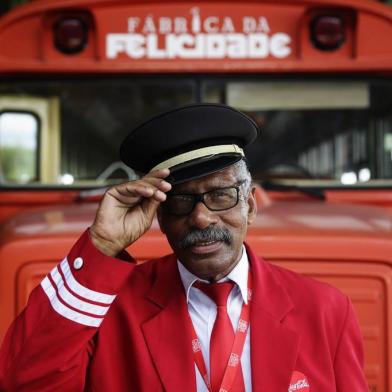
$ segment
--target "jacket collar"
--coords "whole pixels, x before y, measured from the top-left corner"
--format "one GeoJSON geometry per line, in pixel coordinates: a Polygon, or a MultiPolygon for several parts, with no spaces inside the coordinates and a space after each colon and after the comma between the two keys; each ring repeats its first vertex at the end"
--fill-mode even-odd
{"type": "Polygon", "coordinates": [[[292,373],[294,369],[298,351],[299,337],[297,333],[289,329],[284,323],[284,317],[295,307],[286,289],[279,280],[279,276],[275,268],[268,263],[256,256],[247,244],[246,247],[252,270],[253,278],[253,288],[250,318],[251,346],[252,391],[256,392],[269,390],[286,392],[289,386],[292,373]]]}
{"type": "MultiPolygon", "coordinates": [[[[298,335],[283,324],[285,317],[293,308],[293,304],[286,289],[281,283],[275,268],[256,256],[248,245],[246,247],[253,277],[253,289],[250,318],[251,346],[252,388],[255,392],[268,390],[281,391],[287,391],[297,355],[299,340],[298,335]]],[[[170,255],[157,262],[156,269],[156,279],[147,296],[148,300],[157,306],[157,314],[142,325],[143,333],[153,361],[166,391],[171,392],[182,390],[196,392],[195,369],[193,358],[191,339],[190,320],[187,308],[186,298],[174,255],[170,255]]]]}
{"type": "Polygon", "coordinates": [[[190,327],[191,320],[188,313],[184,290],[182,285],[174,254],[157,261],[156,278],[147,296],[148,300],[158,307],[156,315],[149,320],[142,324],[142,330],[153,361],[165,390],[169,392],[185,391],[196,392],[195,368],[192,349],[192,337],[190,327]]]}

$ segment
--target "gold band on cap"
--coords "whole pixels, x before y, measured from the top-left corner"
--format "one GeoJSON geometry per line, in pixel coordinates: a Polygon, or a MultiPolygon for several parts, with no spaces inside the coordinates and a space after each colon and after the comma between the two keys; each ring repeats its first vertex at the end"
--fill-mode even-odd
{"type": "Polygon", "coordinates": [[[157,165],[150,170],[159,170],[172,167],[195,159],[219,154],[228,153],[235,153],[245,157],[244,151],[238,145],[234,144],[228,145],[219,145],[206,147],[194,150],[184,153],[180,154],[162,162],[157,165]]]}

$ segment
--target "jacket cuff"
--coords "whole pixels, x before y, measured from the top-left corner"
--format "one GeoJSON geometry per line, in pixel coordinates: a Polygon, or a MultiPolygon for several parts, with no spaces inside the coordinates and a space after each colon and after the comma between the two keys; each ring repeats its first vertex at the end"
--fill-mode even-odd
{"type": "Polygon", "coordinates": [[[67,257],[62,263],[69,272],[79,284],[91,290],[113,295],[117,294],[132,270],[135,268],[135,261],[125,250],[118,255],[119,258],[105,255],[96,248],[91,240],[89,230],[86,230],[73,247],[67,257]]]}

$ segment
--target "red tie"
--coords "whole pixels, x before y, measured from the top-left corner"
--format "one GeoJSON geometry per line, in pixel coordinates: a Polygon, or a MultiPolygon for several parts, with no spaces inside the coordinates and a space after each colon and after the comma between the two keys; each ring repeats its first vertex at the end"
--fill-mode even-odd
{"type": "MultiPolygon", "coordinates": [[[[215,302],[217,307],[217,314],[211,335],[210,346],[210,380],[212,388],[212,392],[219,392],[222,381],[228,362],[232,348],[234,339],[234,332],[233,327],[227,312],[227,299],[235,283],[230,282],[207,284],[200,282],[196,282],[194,286],[201,290],[215,302]]],[[[231,391],[242,392],[244,389],[241,366],[238,370],[233,387],[231,391]]]]}

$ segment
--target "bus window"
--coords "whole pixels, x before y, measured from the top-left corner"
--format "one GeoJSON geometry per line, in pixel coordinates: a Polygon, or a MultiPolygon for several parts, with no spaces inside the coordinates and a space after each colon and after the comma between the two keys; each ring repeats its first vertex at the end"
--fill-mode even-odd
{"type": "Polygon", "coordinates": [[[392,182],[392,118],[390,114],[392,103],[392,84],[386,81],[376,80],[290,80],[282,81],[244,80],[226,81],[208,81],[204,87],[205,95],[217,101],[223,97],[225,102],[246,112],[258,122],[262,130],[261,138],[249,148],[248,154],[255,178],[264,181],[277,179],[284,182],[315,186],[390,186],[392,182]]]}
{"type": "Polygon", "coordinates": [[[2,112],[0,115],[0,178],[2,184],[24,184],[38,180],[38,149],[39,125],[38,120],[32,113],[14,112],[2,112]]]}
{"type": "Polygon", "coordinates": [[[197,101],[226,103],[244,111],[256,120],[262,129],[261,138],[246,151],[255,180],[287,182],[291,184],[305,186],[340,187],[353,186],[357,187],[388,186],[392,185],[392,83],[386,79],[350,79],[313,78],[309,80],[273,78],[266,79],[256,76],[183,76],[132,77],[127,76],[99,78],[3,82],[0,86],[0,96],[27,97],[38,97],[46,103],[46,112],[42,108],[41,167],[42,175],[38,182],[47,185],[78,186],[96,186],[134,178],[135,174],[119,163],[118,149],[121,141],[139,123],[153,114],[178,106],[197,101]]]}
{"type": "MultiPolygon", "coordinates": [[[[48,180],[41,182],[46,185],[79,186],[95,186],[135,178],[135,173],[119,162],[119,146],[123,138],[144,119],[173,107],[190,103],[196,101],[196,92],[195,81],[191,78],[182,77],[116,78],[106,78],[105,77],[73,80],[51,80],[5,82],[0,84],[0,96],[26,97],[38,97],[49,100],[55,98],[58,103],[59,133],[59,161],[47,158],[42,164],[42,169],[55,166],[57,175],[47,176],[48,180]]],[[[41,143],[45,152],[50,152],[54,146],[48,137],[47,143],[41,143]]],[[[53,126],[49,124],[48,134],[58,134],[52,130],[53,126]]],[[[54,114],[54,110],[47,111],[54,114]]],[[[55,115],[48,115],[49,119],[55,115]]]]}

